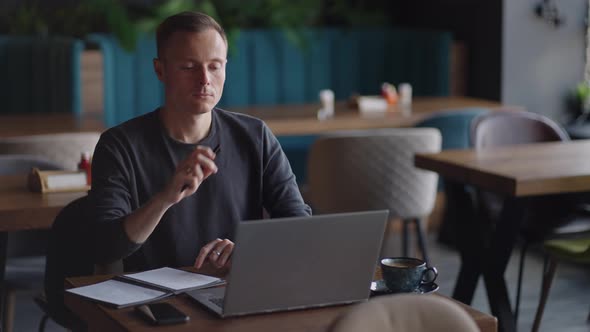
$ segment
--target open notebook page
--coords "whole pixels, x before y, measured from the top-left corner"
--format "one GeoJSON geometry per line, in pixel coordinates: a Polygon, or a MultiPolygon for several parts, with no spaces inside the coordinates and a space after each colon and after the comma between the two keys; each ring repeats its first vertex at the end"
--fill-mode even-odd
{"type": "Polygon", "coordinates": [[[192,289],[202,288],[219,284],[224,282],[221,279],[204,275],[167,267],[136,273],[123,275],[127,278],[166,289],[175,292],[192,289]]]}
{"type": "Polygon", "coordinates": [[[143,303],[162,298],[171,294],[166,292],[165,292],[111,279],[106,281],[91,285],[74,288],[65,291],[72,293],[98,301],[114,305],[117,307],[123,307],[136,304],[143,303]]]}

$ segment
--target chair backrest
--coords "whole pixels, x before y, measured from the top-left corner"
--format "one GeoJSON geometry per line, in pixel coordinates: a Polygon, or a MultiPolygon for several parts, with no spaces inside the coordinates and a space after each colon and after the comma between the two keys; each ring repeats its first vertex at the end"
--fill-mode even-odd
{"type": "Polygon", "coordinates": [[[457,304],[448,299],[437,296],[432,296],[401,294],[402,295],[385,296],[374,299],[353,308],[347,313],[338,319],[332,327],[330,332],[383,331],[405,331],[422,332],[439,331],[472,332],[480,331],[472,317],[457,304]]]}
{"type": "Polygon", "coordinates": [[[11,175],[28,173],[33,168],[38,168],[42,170],[57,170],[61,169],[60,165],[45,158],[40,156],[24,154],[17,154],[1,155],[0,153],[0,175],[11,175]]]}
{"type": "Polygon", "coordinates": [[[79,114],[82,108],[81,77],[81,56],[84,49],[84,41],[75,38],[50,36],[38,37],[33,36],[1,35],[0,40],[0,98],[2,102],[0,113],[26,114],[31,113],[52,113],[61,112],[79,114]]]}
{"type": "Polygon", "coordinates": [[[499,111],[479,116],[473,120],[471,127],[471,141],[474,148],[478,149],[508,145],[570,140],[567,132],[552,120],[544,116],[530,112],[524,111],[499,111]]]}
{"type": "Polygon", "coordinates": [[[442,149],[465,149],[470,147],[470,138],[469,140],[470,127],[472,120],[478,116],[490,112],[490,109],[478,107],[470,107],[433,113],[415,125],[415,127],[425,127],[436,128],[440,130],[442,137],[442,149]]]}
{"type": "Polygon", "coordinates": [[[400,128],[365,131],[351,131],[335,133],[318,138],[312,146],[308,163],[308,185],[310,202],[315,211],[321,213],[344,212],[378,209],[389,209],[391,218],[415,218],[427,216],[432,211],[436,193],[437,173],[416,169],[413,164],[415,153],[432,153],[439,152],[441,147],[441,136],[439,130],[432,128],[400,128]]]}
{"type": "Polygon", "coordinates": [[[100,137],[100,133],[96,132],[81,132],[79,133],[63,133],[40,135],[21,136],[0,138],[0,154],[29,154],[44,157],[58,165],[63,169],[75,170],[80,159],[81,153],[86,152],[93,153],[95,147],[100,137]]]}
{"type": "Polygon", "coordinates": [[[88,224],[88,196],[84,196],[70,203],[60,211],[51,228],[45,271],[45,290],[51,317],[63,326],[72,326],[73,322],[77,322],[75,316],[64,305],[64,280],[68,277],[92,275],[94,270],[92,249],[89,245],[91,237],[91,228],[88,224]]]}

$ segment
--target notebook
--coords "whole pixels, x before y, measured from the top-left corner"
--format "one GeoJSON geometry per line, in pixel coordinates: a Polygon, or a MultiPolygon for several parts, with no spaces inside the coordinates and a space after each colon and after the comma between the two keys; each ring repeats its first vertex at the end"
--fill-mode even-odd
{"type": "Polygon", "coordinates": [[[169,296],[191,290],[215,286],[225,282],[221,279],[167,267],[120,276],[103,282],[87,286],[79,287],[66,290],[66,291],[113,307],[120,308],[146,303],[162,299],[169,296]]]}
{"type": "Polygon", "coordinates": [[[290,310],[357,302],[367,300],[370,294],[370,287],[378,260],[388,215],[388,210],[337,214],[241,222],[237,227],[235,246],[227,286],[186,292],[189,296],[221,317],[235,316],[256,313],[290,310]]]}

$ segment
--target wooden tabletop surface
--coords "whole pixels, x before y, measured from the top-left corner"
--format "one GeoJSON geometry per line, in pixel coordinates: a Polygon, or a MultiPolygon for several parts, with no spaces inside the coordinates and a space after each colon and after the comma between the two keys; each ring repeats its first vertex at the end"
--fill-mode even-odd
{"type": "Polygon", "coordinates": [[[86,191],[80,192],[54,193],[43,194],[29,191],[26,187],[26,175],[5,176],[0,176],[0,231],[13,231],[50,228],[56,216],[63,207],[75,199],[86,195],[86,191]]]}
{"type": "MultiPolygon", "coordinates": [[[[429,114],[435,112],[466,107],[482,107],[497,108],[503,106],[497,102],[466,97],[416,97],[413,102],[411,112],[401,110],[395,107],[387,112],[370,115],[361,115],[358,111],[348,108],[344,102],[335,103],[335,117],[321,121],[317,120],[317,112],[320,107],[319,103],[315,104],[238,107],[227,108],[227,110],[251,115],[263,119],[275,135],[290,135],[319,134],[327,131],[411,126],[429,114]]],[[[99,114],[83,114],[79,116],[68,114],[53,113],[44,114],[0,115],[0,137],[55,133],[62,132],[97,131],[104,131],[105,127],[99,114]]]]}
{"type": "Polygon", "coordinates": [[[398,107],[392,107],[390,111],[372,114],[361,114],[357,110],[348,108],[345,102],[335,103],[335,117],[319,121],[317,117],[317,112],[320,108],[320,104],[268,106],[262,106],[228,109],[232,111],[244,113],[263,119],[275,135],[291,135],[320,134],[326,132],[340,130],[385,128],[404,127],[412,126],[432,113],[467,107],[479,107],[498,108],[503,106],[498,102],[466,97],[419,97],[414,99],[411,110],[403,110],[398,107]]]}
{"type": "MultiPolygon", "coordinates": [[[[179,295],[165,300],[190,316],[190,323],[163,327],[152,327],[134,313],[133,308],[114,309],[97,304],[66,292],[65,297],[66,305],[74,312],[88,322],[92,322],[90,331],[209,331],[240,331],[244,332],[255,331],[327,331],[336,318],[351,308],[351,304],[314,309],[253,315],[237,318],[221,319],[198,305],[186,295],[179,295]]],[[[495,318],[466,305],[450,299],[465,309],[474,320],[482,332],[488,332],[497,331],[497,323],[495,318]]],[[[107,275],[71,278],[67,279],[68,287],[78,287],[106,280],[113,276],[107,275]]],[[[208,273],[201,270],[200,273],[208,273]]]]}
{"type": "Polygon", "coordinates": [[[449,150],[434,154],[420,154],[415,156],[415,165],[420,168],[437,172],[443,177],[463,183],[475,185],[483,189],[518,197],[576,192],[590,191],[590,139],[580,141],[543,143],[485,149],[480,151],[470,150],[449,150]]]}
{"type": "Polygon", "coordinates": [[[67,132],[81,132],[96,131],[101,132],[106,130],[100,114],[85,114],[82,116],[66,113],[30,113],[21,115],[11,114],[0,114],[0,137],[5,137],[29,135],[47,134],[67,132]]]}

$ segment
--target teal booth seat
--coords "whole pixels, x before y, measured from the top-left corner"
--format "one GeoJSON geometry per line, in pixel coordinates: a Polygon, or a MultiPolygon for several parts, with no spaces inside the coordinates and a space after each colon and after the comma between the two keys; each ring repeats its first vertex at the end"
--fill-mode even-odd
{"type": "MultiPolygon", "coordinates": [[[[479,107],[465,107],[467,108],[454,109],[433,113],[415,125],[415,127],[426,127],[437,128],[441,132],[442,140],[442,150],[453,149],[466,149],[470,147],[470,126],[473,119],[478,116],[487,113],[491,109],[479,107]]],[[[442,188],[442,181],[439,181],[439,192],[442,188]]]]}
{"type": "MultiPolygon", "coordinates": [[[[351,29],[308,29],[304,33],[305,47],[299,48],[285,38],[280,30],[242,30],[232,47],[228,59],[224,92],[219,106],[228,110],[240,106],[290,104],[317,102],[319,90],[328,88],[334,91],[336,99],[347,99],[352,93],[369,94],[379,94],[381,82],[395,83],[408,82],[412,84],[414,95],[444,96],[449,94],[449,67],[452,36],[448,32],[404,30],[389,28],[351,29]]],[[[155,36],[141,36],[133,53],[123,50],[113,36],[96,34],[88,36],[88,40],[97,43],[103,53],[104,79],[104,110],[106,126],[112,126],[144,113],[151,111],[163,103],[163,89],[153,71],[152,59],[156,56],[155,36]]],[[[305,172],[308,150],[314,138],[310,136],[278,137],[300,183],[305,183],[305,172]]]]}
{"type": "Polygon", "coordinates": [[[65,112],[79,114],[82,106],[81,93],[81,55],[84,48],[84,41],[67,37],[35,37],[3,35],[0,39],[0,97],[1,102],[0,113],[8,113],[15,114],[65,112]]]}
{"type": "Polygon", "coordinates": [[[468,107],[459,109],[442,111],[433,114],[414,125],[417,127],[432,127],[440,130],[442,137],[442,149],[466,149],[470,147],[470,137],[469,139],[471,121],[476,117],[491,111],[487,108],[477,107],[468,107]]]}

